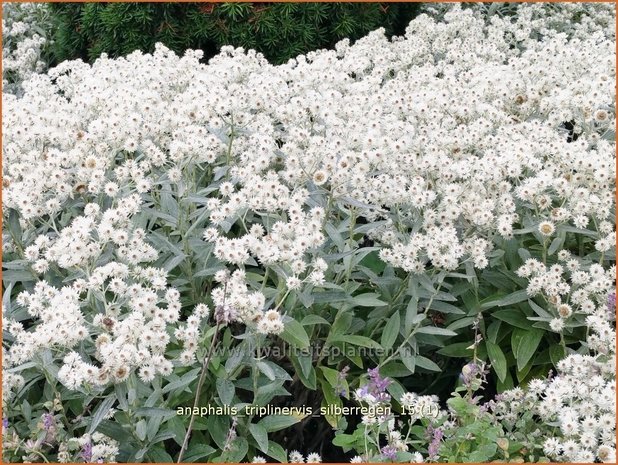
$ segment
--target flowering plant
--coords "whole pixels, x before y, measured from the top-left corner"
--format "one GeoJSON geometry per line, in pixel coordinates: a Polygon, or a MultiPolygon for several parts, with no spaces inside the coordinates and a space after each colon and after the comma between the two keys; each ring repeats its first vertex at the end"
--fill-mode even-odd
{"type": "Polygon", "coordinates": [[[159,44],[153,55],[136,52],[117,60],[104,56],[91,65],[72,60],[21,81],[22,93],[3,92],[3,401],[5,460],[112,461],[318,461],[334,451],[322,439],[330,434],[334,445],[357,454],[355,460],[487,460],[519,454],[537,460],[543,456],[558,460],[612,459],[615,443],[607,417],[616,407],[609,395],[615,389],[615,319],[607,304],[615,297],[615,9],[609,4],[565,6],[543,20],[543,6],[521,4],[513,16],[453,7],[437,19],[425,13],[410,23],[404,36],[389,41],[379,29],[352,45],[347,41],[274,67],[256,52],[226,47],[206,65],[200,51],[187,51],[181,58],[159,44]],[[325,406],[345,407],[352,402],[375,410],[358,418],[327,408],[324,417],[311,415],[325,406]],[[392,413],[374,412],[390,405],[392,413]]]}
{"type": "Polygon", "coordinates": [[[21,92],[20,83],[28,78],[33,74],[42,72],[47,68],[50,52],[52,23],[50,19],[50,13],[45,4],[39,3],[8,3],[3,6],[2,31],[2,66],[3,92],[21,92]]]}

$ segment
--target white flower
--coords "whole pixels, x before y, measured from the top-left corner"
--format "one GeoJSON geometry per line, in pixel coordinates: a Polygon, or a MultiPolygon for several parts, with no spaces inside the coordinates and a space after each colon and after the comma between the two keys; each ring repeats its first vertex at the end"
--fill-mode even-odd
{"type": "Polygon", "coordinates": [[[291,290],[295,290],[300,288],[302,283],[300,279],[295,276],[291,276],[286,279],[286,283],[287,287],[291,290]]]}
{"type": "Polygon", "coordinates": [[[555,226],[552,222],[546,221],[539,223],[538,229],[541,234],[545,236],[551,236],[555,231],[555,226]]]}
{"type": "Polygon", "coordinates": [[[317,170],[313,175],[313,181],[315,185],[320,186],[326,183],[328,179],[328,174],[323,170],[317,170]]]}
{"type": "Polygon", "coordinates": [[[322,459],[320,455],[316,453],[310,453],[307,455],[306,462],[307,463],[321,463],[322,461],[322,459]]]}
{"type": "Polygon", "coordinates": [[[616,459],[616,452],[615,447],[611,447],[606,445],[600,445],[597,451],[597,456],[602,462],[607,463],[615,463],[616,459]]]}
{"type": "Polygon", "coordinates": [[[572,309],[570,305],[566,304],[561,304],[557,307],[557,311],[560,317],[565,319],[569,318],[572,314],[572,309]]]}
{"type": "Polygon", "coordinates": [[[257,328],[259,333],[266,334],[280,334],[284,329],[284,325],[280,314],[275,310],[267,310],[260,318],[257,324],[257,328]]]}

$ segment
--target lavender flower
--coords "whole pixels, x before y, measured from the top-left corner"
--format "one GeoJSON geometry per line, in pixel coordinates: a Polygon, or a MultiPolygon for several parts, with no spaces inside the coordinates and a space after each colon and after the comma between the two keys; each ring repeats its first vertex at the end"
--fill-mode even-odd
{"type": "Polygon", "coordinates": [[[427,429],[428,434],[431,439],[431,441],[428,447],[428,456],[429,460],[437,460],[440,443],[445,434],[441,428],[435,428],[430,425],[427,429]]]}
{"type": "Polygon", "coordinates": [[[83,446],[79,454],[82,459],[86,462],[90,462],[92,459],[92,443],[88,440],[83,446]]]}
{"type": "Polygon", "coordinates": [[[386,459],[393,460],[395,460],[397,455],[397,449],[393,446],[389,445],[382,447],[381,452],[382,456],[386,459]]]}
{"type": "Polygon", "coordinates": [[[42,417],[43,421],[43,425],[46,431],[47,430],[48,431],[54,427],[55,423],[55,421],[53,415],[49,413],[44,413],[42,417]]]}
{"type": "Polygon", "coordinates": [[[459,378],[464,386],[469,390],[478,390],[485,381],[488,371],[483,363],[478,363],[473,361],[467,364],[463,367],[461,372],[459,378]]]}
{"type": "Polygon", "coordinates": [[[337,384],[335,388],[336,394],[343,398],[346,394],[346,390],[344,386],[344,382],[346,378],[349,371],[350,367],[346,365],[342,370],[338,372],[337,377],[337,384]]]}
{"type": "Polygon", "coordinates": [[[387,378],[383,378],[380,376],[378,368],[370,369],[369,368],[368,372],[370,380],[366,387],[368,393],[375,397],[376,400],[382,402],[389,402],[391,397],[386,391],[388,386],[391,384],[391,380],[387,378]]]}

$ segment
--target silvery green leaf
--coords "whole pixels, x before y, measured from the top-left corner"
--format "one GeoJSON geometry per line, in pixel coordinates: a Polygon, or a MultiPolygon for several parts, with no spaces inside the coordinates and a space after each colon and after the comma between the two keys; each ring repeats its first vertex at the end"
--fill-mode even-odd
{"type": "Polygon", "coordinates": [[[232,227],[234,223],[228,219],[224,219],[226,220],[221,221],[219,225],[219,228],[225,233],[229,233],[229,232],[232,227]]]}
{"type": "Polygon", "coordinates": [[[148,236],[148,238],[153,244],[157,250],[167,250],[171,251],[175,255],[184,255],[183,251],[175,245],[171,243],[168,239],[159,233],[153,230],[148,236]]]}
{"type": "Polygon", "coordinates": [[[190,218],[191,225],[188,229],[184,235],[189,236],[193,233],[193,231],[202,226],[208,217],[209,213],[206,209],[201,210],[203,211],[198,210],[193,214],[199,214],[198,218],[190,218]]]}
{"type": "Polygon", "coordinates": [[[213,276],[216,272],[227,269],[223,266],[214,266],[216,267],[212,267],[200,270],[193,274],[194,277],[202,277],[213,276]]]}
{"type": "Polygon", "coordinates": [[[400,352],[400,358],[405,367],[413,374],[415,373],[416,365],[416,356],[411,353],[411,351],[407,350],[408,351],[404,350],[400,352]]]}
{"type": "Polygon", "coordinates": [[[431,304],[431,310],[437,310],[443,313],[460,314],[465,314],[466,312],[459,308],[454,305],[444,302],[440,300],[434,300],[431,304]]]}
{"type": "MultiPolygon", "coordinates": [[[[547,311],[535,303],[533,300],[529,299],[528,302],[530,306],[535,313],[541,317],[550,319],[554,317],[552,315],[547,311]]],[[[531,319],[533,318],[528,318],[531,319]]]]}
{"type": "Polygon", "coordinates": [[[296,294],[301,302],[305,308],[309,308],[313,305],[314,301],[314,295],[311,293],[312,289],[308,287],[301,292],[296,294]]]}
{"type": "Polygon", "coordinates": [[[230,355],[227,359],[225,363],[225,370],[228,375],[230,375],[239,367],[246,355],[246,353],[243,349],[247,347],[241,345],[232,350],[230,355]]]}
{"type": "Polygon", "coordinates": [[[229,169],[229,165],[223,165],[225,166],[215,167],[213,171],[214,175],[213,180],[218,181],[226,175],[229,169]]]}
{"type": "Polygon", "coordinates": [[[327,320],[322,317],[317,315],[310,314],[305,316],[301,322],[301,324],[305,326],[308,325],[322,324],[330,326],[330,324],[327,320]]]}
{"type": "Polygon", "coordinates": [[[95,432],[99,424],[109,412],[109,411],[116,400],[115,394],[108,394],[108,396],[100,402],[90,419],[90,424],[87,431],[89,435],[95,432]]]}
{"type": "Polygon", "coordinates": [[[458,334],[453,331],[448,329],[435,326],[423,326],[417,329],[417,333],[434,335],[445,336],[455,336],[458,334]]]}
{"type": "Polygon", "coordinates": [[[281,430],[289,427],[299,422],[302,418],[290,415],[270,415],[260,420],[258,424],[259,424],[265,428],[267,432],[273,432],[281,430]]]}
{"type": "Polygon", "coordinates": [[[226,129],[221,129],[212,127],[207,125],[206,129],[217,137],[225,144],[229,143],[229,138],[226,132],[226,129]]]}
{"type": "Polygon", "coordinates": [[[267,364],[261,361],[256,362],[256,364],[260,372],[262,372],[266,377],[272,381],[276,380],[276,376],[273,369],[267,364]]]}
{"type": "Polygon", "coordinates": [[[337,245],[338,249],[343,252],[345,249],[345,242],[340,232],[333,226],[329,223],[327,223],[324,228],[326,232],[335,245],[337,245]]]}
{"type": "Polygon", "coordinates": [[[377,221],[359,225],[355,227],[354,232],[357,234],[364,234],[380,227],[387,224],[387,221],[383,220],[379,221],[377,221]]]}
{"type": "Polygon", "coordinates": [[[379,299],[379,295],[374,293],[364,293],[351,298],[351,303],[356,306],[371,307],[375,307],[387,305],[387,303],[379,299]]]}
{"type": "Polygon", "coordinates": [[[7,285],[13,285],[17,283],[21,283],[35,281],[37,280],[36,275],[32,272],[28,270],[6,270],[2,272],[2,281],[7,285]]]}
{"type": "Polygon", "coordinates": [[[384,212],[386,211],[377,206],[372,205],[364,203],[350,197],[346,196],[342,196],[338,198],[346,204],[359,208],[363,209],[367,209],[379,212],[384,212]]]}
{"type": "Polygon", "coordinates": [[[230,380],[222,378],[217,378],[216,382],[216,386],[217,392],[221,401],[225,405],[231,405],[235,393],[235,389],[234,385],[230,380]]]}
{"type": "Polygon", "coordinates": [[[199,459],[213,454],[217,450],[212,447],[208,445],[204,444],[193,444],[188,451],[183,460],[186,463],[190,463],[199,462],[199,459]]]}
{"type": "Polygon", "coordinates": [[[254,404],[258,406],[262,406],[266,405],[271,402],[274,397],[279,396],[289,396],[291,395],[286,389],[282,387],[282,380],[276,380],[266,385],[259,387],[255,393],[254,404]]]}
{"type": "Polygon", "coordinates": [[[135,413],[136,416],[152,418],[158,417],[167,420],[167,419],[175,417],[177,414],[176,410],[171,409],[167,408],[153,407],[141,407],[136,410],[135,413]]]}
{"type": "Polygon", "coordinates": [[[18,366],[5,369],[6,374],[7,373],[18,373],[26,369],[36,367],[37,363],[33,361],[32,361],[24,363],[18,366]]]}
{"type": "Polygon", "coordinates": [[[174,269],[175,268],[185,260],[186,256],[184,254],[182,255],[173,256],[169,258],[163,263],[161,267],[166,271],[168,272],[174,269]]]}
{"type": "Polygon", "coordinates": [[[179,210],[178,202],[175,199],[172,194],[169,190],[162,190],[160,193],[160,198],[161,206],[164,212],[170,216],[177,217],[179,210]]]}
{"type": "Polygon", "coordinates": [[[599,238],[599,233],[588,229],[584,229],[575,227],[567,224],[562,224],[557,227],[557,231],[560,232],[564,231],[565,232],[569,232],[582,235],[589,236],[595,238],[599,238]]]}
{"type": "Polygon", "coordinates": [[[347,250],[345,251],[340,253],[328,254],[322,256],[322,258],[328,262],[334,262],[346,257],[350,256],[356,253],[356,251],[354,250],[347,250]]]}
{"type": "MultiPolygon", "coordinates": [[[[9,262],[4,262],[2,263],[2,267],[6,270],[27,270],[29,267],[29,262],[26,260],[13,260],[9,262]]],[[[13,285],[11,283],[10,287],[11,289],[13,285]]]]}
{"type": "Polygon", "coordinates": [[[344,291],[314,291],[311,295],[313,299],[313,304],[318,304],[338,302],[346,301],[348,298],[348,294],[344,291]]]}
{"type": "Polygon", "coordinates": [[[275,379],[286,381],[292,381],[292,377],[290,375],[286,370],[275,363],[275,362],[267,360],[261,360],[260,363],[269,367],[273,372],[275,376],[275,379]]]}
{"type": "Polygon", "coordinates": [[[118,401],[120,409],[124,411],[128,410],[128,391],[127,387],[125,383],[119,383],[114,386],[115,391],[114,395],[118,401]]]}
{"type": "Polygon", "coordinates": [[[135,462],[141,462],[148,451],[149,449],[149,447],[144,447],[135,452],[134,457],[135,462]]]}
{"type": "Polygon", "coordinates": [[[449,324],[447,327],[448,330],[454,331],[461,328],[467,327],[471,327],[474,322],[477,318],[476,316],[471,316],[469,317],[464,317],[456,320],[449,324]]]}
{"type": "Polygon", "coordinates": [[[8,222],[7,226],[12,238],[18,243],[21,243],[23,234],[21,226],[19,220],[20,216],[17,210],[10,208],[8,215],[8,222]]]}
{"type": "Polygon", "coordinates": [[[411,298],[407,306],[406,311],[404,323],[404,327],[406,335],[410,333],[414,325],[417,324],[425,319],[425,314],[418,314],[418,300],[414,298],[411,298]]]}
{"type": "Polygon", "coordinates": [[[161,393],[176,392],[181,392],[184,390],[192,383],[196,380],[202,368],[196,368],[184,374],[182,377],[178,378],[164,386],[161,393]]]}
{"type": "Polygon", "coordinates": [[[256,423],[251,423],[253,424],[249,424],[249,430],[251,434],[256,441],[258,446],[261,451],[267,453],[269,444],[268,437],[268,433],[264,426],[260,424],[256,423]]]}
{"type": "Polygon", "coordinates": [[[390,349],[394,344],[399,334],[401,327],[401,320],[400,316],[399,311],[395,311],[389,319],[386,324],[383,330],[381,338],[380,345],[386,350],[390,349]]]}
{"type": "Polygon", "coordinates": [[[307,334],[303,326],[295,320],[291,318],[284,318],[284,330],[279,336],[280,338],[293,345],[299,348],[305,348],[309,347],[310,342],[307,334]]]}
{"type": "Polygon", "coordinates": [[[158,219],[164,220],[169,226],[176,228],[177,226],[177,221],[176,217],[166,213],[149,208],[142,208],[142,213],[150,218],[155,220],[158,219]]]}
{"type": "Polygon", "coordinates": [[[141,441],[143,441],[146,439],[147,429],[147,422],[143,419],[139,420],[135,426],[135,430],[137,438],[141,441]]]}
{"type": "Polygon", "coordinates": [[[415,365],[430,371],[442,371],[441,369],[436,363],[429,359],[425,357],[420,355],[416,355],[415,358],[415,365]]]}
{"type": "Polygon", "coordinates": [[[566,234],[559,234],[559,236],[553,239],[546,253],[550,256],[557,252],[558,250],[562,248],[566,237],[566,234]]]}

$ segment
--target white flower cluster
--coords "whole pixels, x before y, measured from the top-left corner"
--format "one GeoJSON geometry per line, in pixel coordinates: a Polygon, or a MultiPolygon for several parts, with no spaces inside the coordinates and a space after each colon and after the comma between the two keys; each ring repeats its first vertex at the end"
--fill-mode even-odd
{"type": "MultiPolygon", "coordinates": [[[[543,453],[552,460],[576,463],[600,461],[608,463],[616,463],[616,381],[615,377],[616,337],[615,329],[610,322],[611,316],[606,307],[600,307],[586,318],[589,332],[585,345],[592,351],[589,355],[574,353],[557,363],[557,375],[546,379],[533,379],[525,389],[516,388],[498,395],[497,402],[491,402],[491,407],[497,419],[513,427],[523,413],[533,412],[543,424],[543,430],[559,426],[557,437],[546,437],[543,443],[543,453]]],[[[607,297],[607,287],[602,291],[607,297]]]]}
{"type": "Polygon", "coordinates": [[[51,22],[44,19],[47,15],[47,5],[43,3],[8,3],[3,5],[2,36],[3,45],[2,62],[3,86],[4,92],[16,92],[20,83],[34,74],[44,71],[47,66],[46,62],[43,58],[43,48],[50,43],[49,37],[51,22]]]}
{"type": "Polygon", "coordinates": [[[212,298],[216,305],[215,318],[220,322],[226,324],[234,321],[243,323],[256,329],[260,334],[280,334],[284,329],[284,324],[280,313],[276,310],[265,310],[265,296],[259,291],[250,292],[246,286],[245,274],[244,270],[237,270],[230,275],[225,271],[219,272],[214,278],[224,283],[224,287],[215,288],[212,292],[212,298]]]}
{"type": "MultiPolygon", "coordinates": [[[[11,373],[10,368],[12,366],[6,350],[3,346],[2,351],[2,366],[3,370],[2,377],[2,400],[4,404],[14,397],[16,392],[17,392],[25,385],[25,381],[24,377],[16,373],[11,373]]],[[[3,308],[3,317],[4,315],[4,306],[3,308]]]]}
{"type": "Polygon", "coordinates": [[[290,463],[321,463],[323,458],[317,453],[309,453],[306,457],[300,452],[296,450],[292,450],[289,455],[289,459],[290,463]]]}
{"type": "Polygon", "coordinates": [[[65,356],[58,374],[59,380],[73,390],[85,383],[93,385],[104,386],[110,382],[120,382],[126,380],[133,370],[138,370],[139,377],[145,382],[152,381],[156,373],[171,374],[172,362],[163,357],[170,339],[167,329],[178,321],[180,308],[179,292],[172,288],[166,288],[165,272],[154,268],[131,267],[117,262],[111,262],[93,270],[88,280],[78,279],[71,285],[58,289],[43,281],[38,282],[33,292],[23,292],[18,296],[17,303],[25,307],[31,317],[36,319],[37,325],[26,331],[21,323],[5,318],[6,330],[15,339],[6,357],[7,363],[14,365],[30,360],[44,348],[71,349],[84,340],[93,345],[92,357],[101,364],[96,366],[74,351],[65,356]],[[94,294],[102,297],[109,293],[114,297],[99,300],[105,304],[101,312],[87,311],[94,294]],[[161,302],[166,303],[165,307],[158,306],[161,302]]]}
{"type": "MultiPolygon", "coordinates": [[[[489,2],[483,3],[467,2],[460,5],[469,9],[476,15],[483,17],[488,22],[503,21],[506,16],[509,21],[504,23],[505,29],[509,31],[514,46],[525,47],[530,40],[535,40],[540,37],[553,36],[560,33],[575,38],[585,38],[592,33],[606,33],[607,28],[611,26],[616,21],[611,7],[596,9],[592,12],[584,2],[567,3],[563,2],[550,3],[548,2],[528,4],[523,8],[514,2],[489,2]]],[[[445,14],[453,10],[453,5],[448,3],[428,3],[422,3],[421,10],[438,19],[443,19],[445,14]]]]}
{"type": "Polygon", "coordinates": [[[119,452],[119,446],[118,442],[100,433],[96,432],[92,434],[85,434],[78,438],[73,438],[68,441],[60,445],[60,450],[58,457],[60,463],[66,463],[71,462],[72,457],[68,450],[77,447],[82,449],[77,457],[87,463],[114,463],[119,452]]]}
{"type": "Polygon", "coordinates": [[[174,335],[177,340],[181,342],[184,350],[179,357],[181,364],[186,365],[192,364],[195,360],[195,354],[198,348],[201,321],[208,319],[210,312],[209,308],[204,304],[198,304],[195,308],[192,315],[187,318],[186,325],[175,330],[174,335]]]}
{"type": "MultiPolygon", "coordinates": [[[[615,48],[614,5],[582,5],[584,19],[564,33],[554,30],[552,18],[540,18],[535,5],[518,5],[516,19],[494,16],[489,22],[469,10],[451,9],[440,23],[423,14],[411,23],[404,37],[389,41],[379,30],[351,45],[344,40],[332,51],[312,52],[280,66],[271,66],[258,54],[227,47],[207,65],[200,63],[201,51],[191,51],[179,58],[160,45],[152,56],[139,52],[114,60],[103,57],[91,66],[78,61],[64,63],[45,74],[29,76],[21,96],[3,93],[3,207],[18,210],[24,226],[51,228],[28,245],[23,253],[35,272],[43,275],[52,265],[84,275],[61,289],[43,281],[18,299],[38,324],[26,330],[18,322],[4,321],[14,340],[6,356],[9,366],[29,360],[40,349],[52,346],[70,351],[82,340],[94,344],[91,361],[69,351],[58,376],[68,387],[122,381],[134,370],[146,382],[173,369],[164,355],[172,334],[183,347],[179,360],[188,365],[195,360],[199,324],[209,310],[200,306],[185,324],[179,324],[180,293],[167,285],[164,271],[140,266],[158,256],[135,217],[147,193],[156,192],[164,181],[177,185],[179,196],[197,170],[212,174],[216,181],[205,202],[210,226],[203,234],[219,260],[236,268],[252,260],[284,270],[290,290],[303,284],[323,285],[326,265],[316,252],[330,234],[325,225],[330,216],[353,211],[370,223],[383,224],[374,231],[382,259],[409,272],[422,273],[429,265],[452,270],[468,259],[478,268],[486,268],[495,237],[511,238],[521,221],[530,220],[543,236],[551,236],[562,227],[593,228],[598,252],[609,252],[616,236],[610,222],[614,206],[615,48]],[[56,230],[67,204],[81,213],[62,229],[56,230]],[[94,312],[88,296],[96,293],[105,304],[94,312]],[[230,233],[232,223],[239,223],[242,233],[230,233]],[[104,254],[110,262],[102,267],[96,262],[104,254]],[[522,29],[527,17],[535,21],[522,29]]],[[[585,314],[595,332],[589,343],[597,350],[613,340],[598,324],[599,302],[616,273],[591,266],[585,271],[569,258],[547,270],[531,262],[521,274],[532,276],[529,293],[545,292],[556,314],[551,327],[560,331],[573,312],[585,314]],[[571,284],[559,277],[569,269],[571,284]]],[[[253,325],[261,333],[281,333],[284,323],[278,311],[265,309],[266,296],[248,287],[243,270],[236,270],[212,291],[216,319],[253,325]]],[[[24,71],[33,61],[7,57],[4,63],[24,71]]],[[[8,377],[6,393],[19,386],[19,379],[8,377]]],[[[15,23],[4,30],[24,34],[24,26],[15,23]]]]}
{"type": "MultiPolygon", "coordinates": [[[[258,224],[253,225],[248,234],[239,239],[229,239],[219,234],[215,228],[210,228],[205,231],[205,239],[215,243],[215,254],[221,261],[237,265],[245,263],[251,255],[256,256],[265,266],[280,262],[289,263],[295,273],[302,273],[307,265],[301,260],[308,249],[319,247],[325,239],[321,231],[324,217],[324,210],[318,207],[314,208],[308,213],[303,212],[302,206],[307,197],[297,197],[285,204],[289,222],[275,221],[267,235],[262,225],[258,224]]],[[[212,211],[210,221],[214,224],[218,223],[219,209],[229,212],[230,216],[237,212],[237,207],[233,207],[228,204],[220,205],[219,199],[214,198],[209,203],[209,207],[212,211]]],[[[255,192],[269,192],[257,183],[245,188],[255,197],[255,192]]],[[[262,210],[259,206],[245,204],[242,208],[251,208],[262,210]]],[[[236,197],[235,202],[241,202],[236,197]]]]}
{"type": "MultiPolygon", "coordinates": [[[[140,210],[140,195],[132,194],[118,200],[114,207],[101,212],[98,204],[90,203],[84,206],[84,216],[78,216],[55,236],[40,235],[24,251],[25,258],[31,262],[35,271],[42,274],[53,264],[62,269],[77,272],[78,277],[70,285],[58,288],[43,280],[36,284],[33,291],[19,294],[17,304],[25,307],[38,324],[26,330],[21,323],[5,318],[5,327],[14,340],[5,360],[12,366],[32,359],[43,348],[71,349],[83,340],[95,345],[92,355],[102,366],[96,366],[75,352],[68,353],[58,374],[60,381],[73,390],[85,383],[102,386],[110,382],[124,382],[134,369],[145,383],[151,381],[157,373],[171,374],[172,362],[164,357],[170,338],[168,328],[177,326],[180,314],[180,294],[176,289],[168,287],[165,270],[152,267],[141,267],[138,263],[154,261],[158,252],[144,240],[145,231],[135,227],[130,218],[140,210]],[[119,261],[110,261],[104,265],[99,265],[102,256],[109,258],[109,246],[119,261]]],[[[199,305],[183,332],[179,335],[185,346],[181,361],[188,362],[196,349],[197,328],[194,320],[200,321],[207,314],[199,305]]]]}
{"type": "MultiPolygon", "coordinates": [[[[548,312],[537,308],[537,312],[543,317],[550,317],[549,326],[554,332],[562,332],[564,328],[579,317],[578,323],[583,324],[582,320],[586,318],[591,321],[607,321],[611,315],[607,308],[608,297],[615,287],[616,273],[616,267],[613,266],[606,270],[601,265],[595,264],[584,266],[580,260],[574,257],[566,250],[561,250],[558,254],[559,262],[548,267],[536,259],[528,259],[517,271],[518,275],[528,279],[527,294],[532,297],[542,294],[548,304],[548,312]]],[[[606,331],[597,331],[596,336],[589,341],[593,350],[601,350],[605,347],[613,347],[615,343],[615,331],[610,329],[606,331]]]]}
{"type": "Polygon", "coordinates": [[[400,400],[400,403],[406,415],[409,419],[411,423],[424,418],[436,421],[438,418],[446,415],[445,411],[440,408],[438,396],[432,395],[420,395],[410,392],[408,392],[403,394],[400,400]]]}
{"type": "MultiPolygon", "coordinates": [[[[164,173],[176,183],[195,165],[228,165],[216,196],[207,200],[213,229],[206,233],[221,260],[237,266],[253,255],[266,264],[280,263],[300,270],[305,255],[324,241],[322,209],[304,210],[315,196],[326,196],[339,206],[351,202],[370,222],[382,218],[392,222],[383,232],[381,258],[408,271],[422,272],[428,263],[451,270],[469,257],[477,267],[485,267],[493,236],[511,237],[515,223],[526,217],[583,226],[592,218],[600,222],[611,218],[615,172],[614,144],[607,138],[614,126],[615,75],[613,22],[606,29],[592,28],[596,22],[582,22],[573,37],[555,32],[538,41],[541,19],[512,48],[512,20],[496,17],[487,23],[468,10],[452,9],[440,23],[423,14],[411,23],[404,37],[390,41],[378,30],[351,46],[344,40],[332,51],[313,52],[280,66],[270,66],[261,56],[227,47],[207,65],[199,64],[200,52],[189,52],[180,59],[161,46],[152,56],[137,52],[115,61],[103,57],[92,66],[71,61],[28,81],[23,99],[4,95],[4,154],[5,204],[29,219],[56,212],[64,200],[80,193],[117,195],[150,190],[164,173]],[[267,228],[255,227],[239,238],[225,237],[226,223],[247,217],[280,218],[267,228]],[[571,142],[563,124],[573,121],[578,138],[571,142]]],[[[586,5],[588,17],[613,15],[611,5],[586,5]]],[[[530,5],[520,5],[517,17],[525,15],[530,5]]]]}

